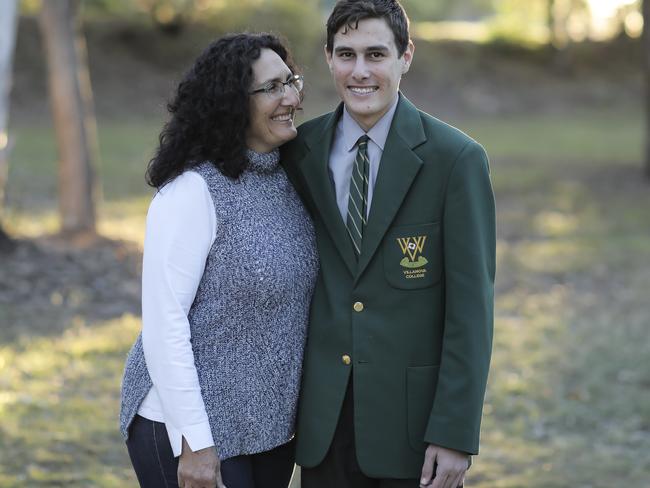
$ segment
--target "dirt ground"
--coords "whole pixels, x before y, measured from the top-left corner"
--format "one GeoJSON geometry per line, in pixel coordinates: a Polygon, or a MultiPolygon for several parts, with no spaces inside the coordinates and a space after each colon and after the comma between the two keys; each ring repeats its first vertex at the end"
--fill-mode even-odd
{"type": "Polygon", "coordinates": [[[90,323],[105,321],[129,313],[140,315],[140,285],[141,251],[136,243],[99,238],[72,246],[54,235],[35,239],[18,239],[13,241],[11,249],[1,253],[0,282],[0,343],[13,343],[23,336],[59,336],[77,319],[90,323]]]}

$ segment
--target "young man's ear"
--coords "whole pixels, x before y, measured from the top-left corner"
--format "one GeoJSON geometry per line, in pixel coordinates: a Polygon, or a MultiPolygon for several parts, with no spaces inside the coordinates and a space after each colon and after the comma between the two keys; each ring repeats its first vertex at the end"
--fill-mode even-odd
{"type": "Polygon", "coordinates": [[[324,45],[324,52],[326,59],[330,72],[332,72],[332,52],[328,50],[327,45],[324,45]]]}
{"type": "Polygon", "coordinates": [[[409,71],[410,65],[413,59],[415,48],[414,44],[410,39],[407,46],[405,51],[402,56],[403,60],[402,74],[406,74],[409,71]]]}

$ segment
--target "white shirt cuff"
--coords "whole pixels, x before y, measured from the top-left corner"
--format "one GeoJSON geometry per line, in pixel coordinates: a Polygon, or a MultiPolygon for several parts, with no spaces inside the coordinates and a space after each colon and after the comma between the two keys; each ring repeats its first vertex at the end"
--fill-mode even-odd
{"type": "Polygon", "coordinates": [[[212,435],[209,423],[207,422],[188,426],[184,426],[181,431],[168,424],[166,426],[171,446],[175,457],[181,456],[182,448],[182,439],[185,438],[190,448],[193,452],[215,445],[212,435]]]}

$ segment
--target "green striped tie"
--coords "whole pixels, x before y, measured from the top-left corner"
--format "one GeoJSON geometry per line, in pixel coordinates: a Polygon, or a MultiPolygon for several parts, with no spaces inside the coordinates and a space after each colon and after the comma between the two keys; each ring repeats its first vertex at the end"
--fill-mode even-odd
{"type": "Polygon", "coordinates": [[[352,241],[356,256],[360,256],[363,231],[366,224],[367,207],[369,172],[369,161],[367,152],[368,136],[364,135],[357,141],[358,149],[353,168],[350,182],[349,197],[347,220],[347,229],[352,241]]]}

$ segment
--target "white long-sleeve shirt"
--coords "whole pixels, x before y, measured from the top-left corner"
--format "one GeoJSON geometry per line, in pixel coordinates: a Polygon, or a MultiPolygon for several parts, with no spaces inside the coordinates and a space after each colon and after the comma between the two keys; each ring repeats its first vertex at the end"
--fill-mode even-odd
{"type": "Polygon", "coordinates": [[[199,174],[189,171],[177,177],[154,195],[147,214],[142,277],[142,341],[147,367],[153,386],[139,407],[138,414],[147,419],[165,423],[174,456],[180,456],[183,436],[193,451],[213,446],[214,442],[200,388],[191,345],[188,314],[204,271],[206,258],[216,236],[216,218],[213,203],[205,181],[199,174]]]}

